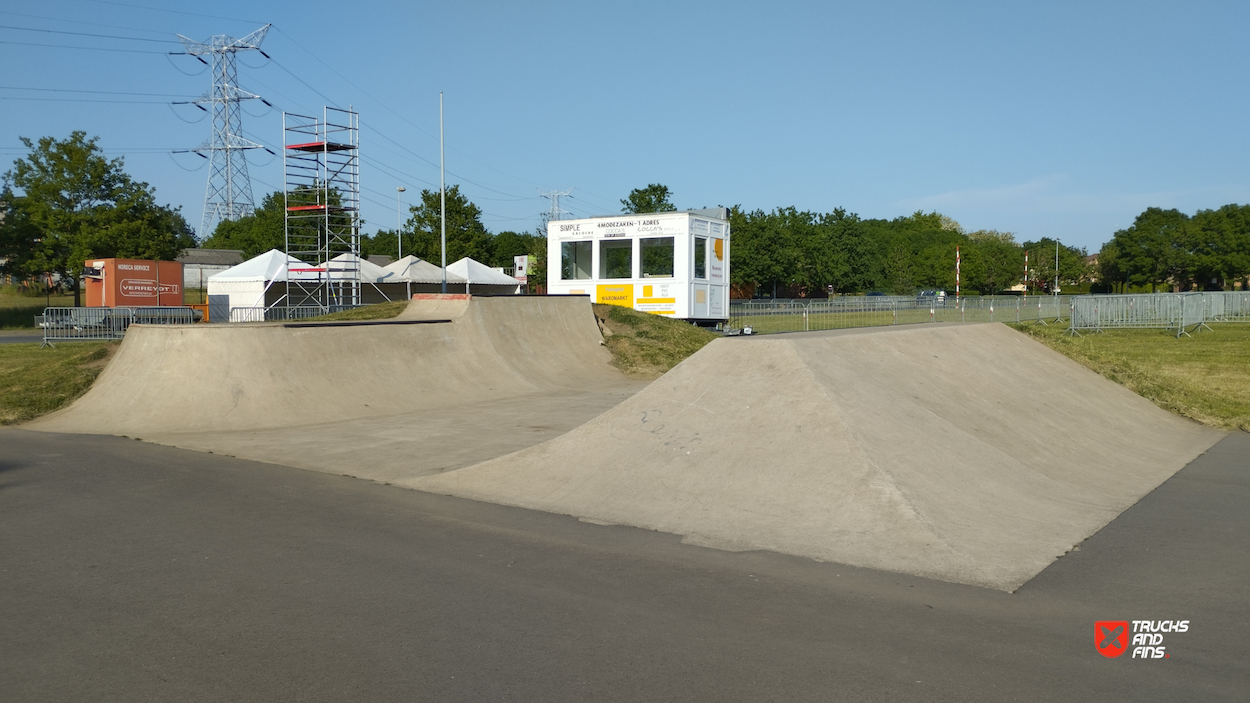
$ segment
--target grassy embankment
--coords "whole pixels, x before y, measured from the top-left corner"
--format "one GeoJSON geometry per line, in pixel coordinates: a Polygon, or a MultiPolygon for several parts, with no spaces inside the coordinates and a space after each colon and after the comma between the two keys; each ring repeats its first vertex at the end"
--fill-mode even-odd
{"type": "MultiPolygon", "coordinates": [[[[615,306],[595,304],[594,312],[605,338],[605,345],[613,355],[614,363],[625,373],[641,376],[659,376],[715,338],[715,334],[684,322],[615,306]]],[[[406,300],[374,305],[310,319],[318,321],[386,319],[396,317],[407,305],[406,300]]]]}
{"type": "Polygon", "coordinates": [[[54,348],[41,348],[36,343],[0,344],[0,425],[25,421],[53,411],[67,404],[86,392],[119,346],[119,342],[81,342],[64,344],[54,348]]]}
{"type": "Polygon", "coordinates": [[[696,352],[718,336],[714,333],[679,320],[671,319],[618,306],[594,304],[594,311],[604,335],[604,344],[612,354],[615,365],[627,374],[642,376],[659,376],[696,352]]]}
{"type": "Polygon", "coordinates": [[[1091,369],[1152,401],[1160,407],[1208,426],[1229,430],[1250,430],[1250,324],[1212,324],[1213,331],[1194,332],[1193,337],[1175,338],[1172,333],[1161,330],[1116,330],[1070,338],[1063,327],[1023,324],[1012,326],[1091,369]]]}

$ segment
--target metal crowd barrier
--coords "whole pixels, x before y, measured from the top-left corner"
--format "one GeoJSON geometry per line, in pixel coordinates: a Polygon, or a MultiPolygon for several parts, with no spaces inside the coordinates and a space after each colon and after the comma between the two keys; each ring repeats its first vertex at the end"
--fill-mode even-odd
{"type": "Polygon", "coordinates": [[[1068,315],[1071,296],[977,296],[956,298],[952,296],[846,296],[826,299],[792,300],[759,300],[731,302],[729,314],[729,329],[759,333],[808,331],[932,322],[1036,322],[1042,324],[1061,320],[1068,315]]]}
{"type": "Polygon", "coordinates": [[[104,341],[121,339],[131,324],[190,324],[197,321],[198,311],[184,307],[120,307],[116,308],[50,307],[44,310],[44,315],[36,317],[36,323],[43,331],[43,346],[54,346],[57,341],[104,341]]]}
{"type": "Polygon", "coordinates": [[[1232,291],[1104,295],[1081,296],[1073,298],[1069,333],[1078,337],[1081,330],[1100,332],[1105,329],[1146,328],[1173,330],[1178,337],[1203,328],[1210,329],[1207,322],[1250,322],[1250,292],[1232,291]]]}
{"type": "Polygon", "coordinates": [[[306,319],[353,309],[363,306],[357,305],[302,306],[289,307],[276,305],[268,308],[262,307],[230,307],[229,321],[233,323],[250,322],[280,321],[306,319]]]}

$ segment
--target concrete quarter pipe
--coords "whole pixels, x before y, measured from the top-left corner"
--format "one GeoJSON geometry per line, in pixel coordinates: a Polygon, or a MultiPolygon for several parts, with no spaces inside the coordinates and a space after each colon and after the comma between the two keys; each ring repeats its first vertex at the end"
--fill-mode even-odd
{"type": "Polygon", "coordinates": [[[680,534],[691,543],[734,550],[762,549],[1006,590],[1016,588],[1170,476],[1223,436],[1158,409],[1146,400],[1002,325],[943,325],[717,340],[643,390],[612,368],[585,298],[448,298],[414,301],[396,324],[307,328],[264,325],[136,328],[93,389],[70,408],[28,425],[30,429],[132,435],[156,442],[380,480],[423,490],[680,534]]]}

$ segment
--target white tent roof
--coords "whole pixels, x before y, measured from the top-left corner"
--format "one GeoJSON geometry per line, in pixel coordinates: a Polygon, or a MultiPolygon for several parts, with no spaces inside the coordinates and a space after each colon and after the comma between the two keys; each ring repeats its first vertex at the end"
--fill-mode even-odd
{"type": "Polygon", "coordinates": [[[394,282],[392,275],[385,269],[367,260],[348,253],[342,253],[321,266],[330,269],[329,275],[332,280],[349,280],[349,271],[342,270],[352,266],[353,261],[358,262],[358,281],[369,283],[394,282]]]}
{"type": "Polygon", "coordinates": [[[447,266],[448,272],[456,274],[473,285],[506,285],[519,286],[520,282],[516,279],[468,257],[466,257],[447,266]]]}
{"type": "Polygon", "coordinates": [[[256,282],[283,281],[290,279],[316,279],[317,273],[288,272],[288,267],[296,269],[312,267],[310,265],[276,250],[272,249],[265,253],[211,276],[209,282],[256,282]]]}
{"type": "MultiPolygon", "coordinates": [[[[389,275],[384,282],[442,283],[442,268],[417,257],[408,255],[382,268],[389,275]]],[[[449,265],[447,276],[448,283],[464,284],[464,277],[453,273],[449,265]]]]}

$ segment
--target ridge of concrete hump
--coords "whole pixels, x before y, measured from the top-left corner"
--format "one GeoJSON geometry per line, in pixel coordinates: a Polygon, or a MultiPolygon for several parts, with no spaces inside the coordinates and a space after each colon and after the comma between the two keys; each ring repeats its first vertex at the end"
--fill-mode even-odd
{"type": "Polygon", "coordinates": [[[984,324],[856,334],[716,340],[633,397],[568,434],[522,451],[455,471],[399,482],[412,488],[679,534],[688,542],[727,549],[761,549],[1011,591],[1115,517],[1219,439],[1222,434],[1174,416],[1061,355],[999,324],[984,324]]]}
{"type": "Polygon", "coordinates": [[[155,437],[172,434],[245,432],[338,423],[443,408],[455,408],[525,396],[607,392],[617,397],[621,388],[636,388],[611,364],[586,297],[440,297],[413,301],[401,316],[406,320],[451,319],[451,324],[329,325],[324,326],[242,325],[141,326],[130,330],[113,360],[85,395],[65,409],[23,425],[33,430],[155,437]]]}

